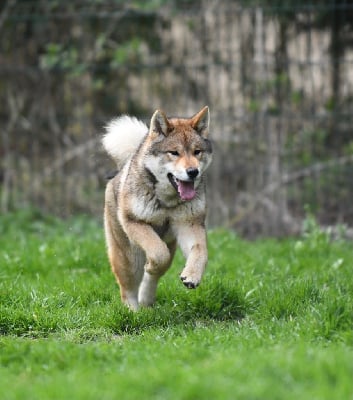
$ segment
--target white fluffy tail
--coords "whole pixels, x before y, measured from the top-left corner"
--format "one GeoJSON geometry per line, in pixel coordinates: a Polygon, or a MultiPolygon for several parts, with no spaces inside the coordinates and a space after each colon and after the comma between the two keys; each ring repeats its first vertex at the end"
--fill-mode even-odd
{"type": "Polygon", "coordinates": [[[149,130],[146,124],[134,117],[123,115],[109,122],[105,128],[106,132],[102,139],[103,146],[106,151],[117,164],[118,168],[122,167],[136,150],[149,130]]]}

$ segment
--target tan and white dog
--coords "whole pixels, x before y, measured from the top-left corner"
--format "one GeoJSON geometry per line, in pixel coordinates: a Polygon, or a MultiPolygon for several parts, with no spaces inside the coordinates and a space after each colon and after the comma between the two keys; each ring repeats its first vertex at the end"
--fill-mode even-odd
{"type": "Polygon", "coordinates": [[[123,116],[113,120],[108,124],[102,140],[103,146],[116,163],[119,171],[108,183],[106,188],[104,220],[107,249],[112,270],[119,284],[122,300],[131,310],[137,310],[139,306],[150,306],[155,302],[157,285],[160,278],[170,267],[177,243],[186,259],[186,264],[180,276],[182,281],[187,288],[195,288],[199,285],[207,263],[207,249],[205,223],[206,207],[204,173],[212,161],[212,146],[207,138],[209,126],[209,108],[205,107],[191,118],[167,118],[163,112],[158,110],[153,114],[149,128],[142,122],[133,117],[123,116]]]}

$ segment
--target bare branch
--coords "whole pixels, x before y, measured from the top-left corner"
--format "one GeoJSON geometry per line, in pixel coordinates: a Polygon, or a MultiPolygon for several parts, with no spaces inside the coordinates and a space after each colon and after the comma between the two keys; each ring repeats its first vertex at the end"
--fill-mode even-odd
{"type": "Polygon", "coordinates": [[[254,210],[257,205],[263,203],[264,199],[282,186],[288,185],[293,182],[319,173],[330,168],[339,166],[343,166],[353,162],[353,155],[351,155],[333,159],[323,162],[314,164],[308,167],[295,172],[283,175],[280,180],[273,182],[269,184],[259,191],[257,195],[252,197],[250,201],[248,206],[240,213],[232,218],[227,222],[226,227],[230,227],[235,224],[240,222],[246,217],[254,210]]]}

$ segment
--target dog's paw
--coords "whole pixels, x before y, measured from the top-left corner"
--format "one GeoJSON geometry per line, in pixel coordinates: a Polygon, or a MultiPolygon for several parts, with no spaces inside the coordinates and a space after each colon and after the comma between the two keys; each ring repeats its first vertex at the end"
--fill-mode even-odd
{"type": "Polygon", "coordinates": [[[202,276],[197,269],[193,269],[185,267],[183,271],[181,273],[180,278],[184,285],[189,289],[194,289],[198,286],[199,286],[201,279],[202,276]]]}
{"type": "Polygon", "coordinates": [[[184,285],[189,289],[195,289],[199,284],[200,283],[196,283],[189,279],[187,278],[189,277],[184,276],[180,276],[180,278],[184,285]]]}

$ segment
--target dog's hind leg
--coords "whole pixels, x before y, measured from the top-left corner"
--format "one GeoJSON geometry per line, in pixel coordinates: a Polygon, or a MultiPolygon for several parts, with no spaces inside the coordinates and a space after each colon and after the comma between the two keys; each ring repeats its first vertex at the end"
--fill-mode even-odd
{"type": "Polygon", "coordinates": [[[138,297],[138,301],[141,306],[147,307],[151,306],[155,303],[156,297],[156,293],[158,282],[158,281],[160,277],[156,275],[153,275],[145,271],[139,288],[138,297]]]}
{"type": "Polygon", "coordinates": [[[153,271],[153,272],[145,270],[140,286],[138,295],[139,305],[147,307],[152,306],[155,302],[156,298],[156,294],[158,282],[161,277],[169,268],[172,262],[176,247],[176,241],[171,242],[173,243],[168,244],[168,248],[170,252],[170,259],[168,263],[161,268],[157,270],[153,271]]]}
{"type": "Polygon", "coordinates": [[[108,254],[112,270],[120,287],[120,293],[122,302],[132,310],[138,310],[138,289],[142,278],[143,268],[138,269],[137,266],[133,264],[135,258],[126,253],[126,247],[123,252],[117,245],[108,245],[108,254]]]}
{"type": "Polygon", "coordinates": [[[122,302],[132,310],[138,310],[138,291],[143,274],[143,266],[145,262],[145,258],[142,251],[129,243],[121,229],[122,228],[109,218],[105,218],[105,231],[108,255],[112,270],[120,287],[120,293],[122,302]]]}

